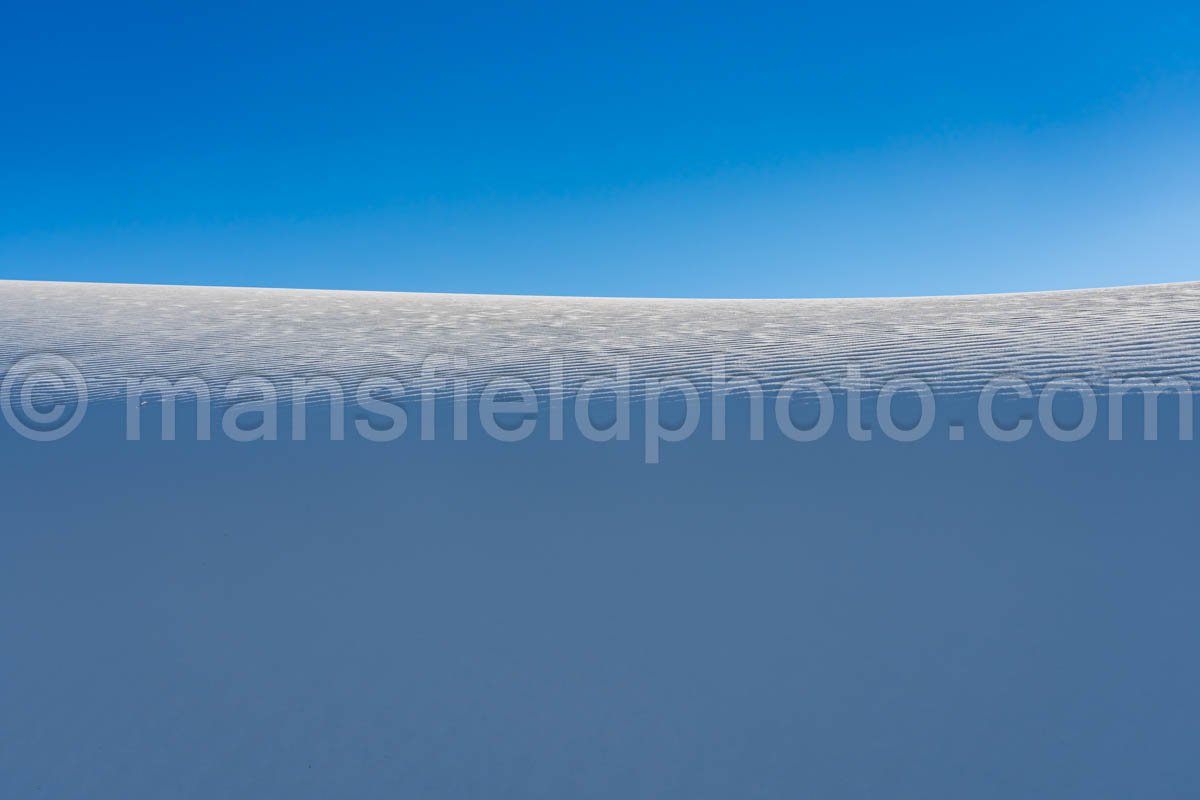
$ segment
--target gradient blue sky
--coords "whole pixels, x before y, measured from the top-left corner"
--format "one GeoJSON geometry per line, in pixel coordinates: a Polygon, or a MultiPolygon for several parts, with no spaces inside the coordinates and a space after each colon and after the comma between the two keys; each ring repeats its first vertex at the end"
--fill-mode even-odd
{"type": "Polygon", "coordinates": [[[1200,3],[1035,5],[895,4],[756,6],[744,3],[446,6],[277,3],[167,7],[167,5],[9,3],[0,30],[0,278],[585,295],[778,297],[938,294],[1050,289],[1195,279],[1200,269],[1200,3]]]}

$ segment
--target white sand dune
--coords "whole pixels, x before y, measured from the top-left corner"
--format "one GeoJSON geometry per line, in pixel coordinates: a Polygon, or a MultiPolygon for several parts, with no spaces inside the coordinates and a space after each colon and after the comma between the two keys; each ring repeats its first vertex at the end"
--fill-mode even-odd
{"type": "MultiPolygon", "coordinates": [[[[243,376],[326,375],[344,381],[386,375],[419,386],[422,359],[433,353],[459,356],[475,389],[493,375],[515,375],[544,390],[555,363],[562,362],[567,389],[590,376],[611,375],[615,364],[627,359],[633,379],[662,374],[694,379],[702,389],[716,357],[722,357],[729,373],[753,376],[767,387],[800,375],[837,383],[853,365],[874,381],[901,375],[922,378],[940,393],[971,391],[998,374],[1015,374],[1034,384],[1055,377],[1200,376],[1200,283],[989,296],[832,300],[665,300],[530,297],[120,285],[0,281],[0,366],[33,352],[55,352],[76,361],[96,398],[120,392],[126,377],[195,375],[214,381],[243,376]]],[[[456,371],[451,365],[439,372],[440,379],[456,371]]]]}
{"type": "MultiPolygon", "coordinates": [[[[485,436],[333,441],[319,409],[305,409],[313,436],[244,442],[224,437],[126,440],[124,403],[94,403],[74,433],[49,444],[0,426],[0,798],[622,798],[1099,798],[1200,796],[1195,754],[1200,715],[1196,506],[1200,442],[1186,439],[1163,397],[1161,438],[1110,440],[1101,422],[1094,435],[1067,443],[1036,434],[1008,443],[940,425],[920,441],[852,440],[841,425],[819,441],[747,437],[745,417],[734,417],[727,440],[696,434],[646,466],[641,442],[534,436],[512,445],[485,436]]],[[[714,301],[527,298],[0,282],[0,373],[30,354],[60,353],[78,364],[95,398],[119,394],[126,376],[231,378],[327,375],[346,381],[389,374],[416,386],[427,354],[459,353],[476,388],[492,375],[519,376],[545,390],[558,360],[572,384],[627,358],[634,376],[681,375],[704,389],[714,356],[770,385],[798,375],[838,381],[851,365],[877,381],[895,375],[921,376],[938,390],[938,422],[977,405],[969,394],[992,375],[1196,377],[1200,366],[1200,283],[1025,295],[879,300],[714,301]]],[[[166,414],[147,401],[145,432],[166,414]]]]}

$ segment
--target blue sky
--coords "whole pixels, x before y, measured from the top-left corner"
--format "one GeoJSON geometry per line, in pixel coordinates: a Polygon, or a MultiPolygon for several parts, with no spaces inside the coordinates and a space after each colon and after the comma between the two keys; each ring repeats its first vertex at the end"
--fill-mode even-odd
{"type": "Polygon", "coordinates": [[[1053,289],[1194,279],[1200,272],[1200,6],[1194,3],[1006,5],[971,10],[963,4],[763,5],[556,4],[454,7],[293,3],[175,7],[69,3],[9,5],[0,34],[0,278],[585,295],[778,297],[904,295],[1053,289]]]}

